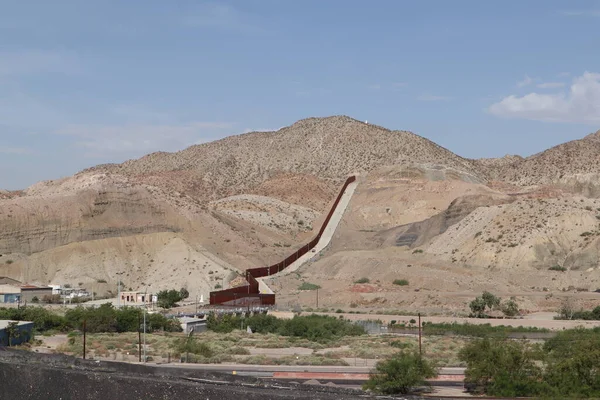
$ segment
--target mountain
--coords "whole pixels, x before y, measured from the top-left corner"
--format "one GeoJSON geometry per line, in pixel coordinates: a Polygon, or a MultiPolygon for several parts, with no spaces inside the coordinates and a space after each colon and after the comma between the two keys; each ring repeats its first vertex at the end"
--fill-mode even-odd
{"type": "MultiPolygon", "coordinates": [[[[126,288],[156,290],[186,286],[195,297],[219,286],[228,286],[246,268],[278,261],[305,243],[319,227],[343,180],[350,174],[359,174],[358,187],[329,249],[295,275],[274,281],[285,305],[304,301],[295,278],[321,283],[332,307],[352,303],[366,307],[418,306],[438,312],[464,308],[465,294],[492,287],[492,282],[507,293],[576,287],[592,289],[599,277],[596,265],[599,253],[600,179],[600,132],[529,157],[507,156],[497,159],[467,160],[424,138],[406,131],[395,131],[342,116],[304,119],[275,132],[253,132],[195,146],[175,153],[155,153],[120,164],[99,165],[64,179],[39,183],[21,192],[0,192],[0,274],[31,283],[80,285],[99,293],[115,292],[117,280],[123,280],[126,288]],[[390,283],[397,274],[406,275],[419,291],[401,291],[390,283]],[[369,289],[356,289],[352,283],[366,273],[380,281],[369,289]],[[547,269],[558,264],[570,271],[558,277],[547,269]]],[[[540,303],[530,297],[528,305],[539,308],[540,303]]]]}

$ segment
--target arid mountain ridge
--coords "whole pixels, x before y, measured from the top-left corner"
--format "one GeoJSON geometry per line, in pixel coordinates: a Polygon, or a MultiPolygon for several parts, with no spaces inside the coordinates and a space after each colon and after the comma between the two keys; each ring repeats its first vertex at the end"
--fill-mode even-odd
{"type": "MultiPolygon", "coordinates": [[[[41,182],[21,192],[0,192],[0,274],[29,282],[80,284],[99,292],[110,291],[120,276],[127,287],[157,289],[186,285],[193,294],[202,294],[227,283],[245,268],[275,262],[315,234],[342,181],[350,174],[360,174],[359,186],[328,252],[305,268],[302,279],[349,282],[364,268],[385,280],[392,272],[391,264],[419,265],[432,270],[420,284],[439,292],[433,280],[442,267],[445,281],[456,279],[462,292],[484,287],[493,271],[538,274],[557,264],[579,275],[565,275],[567,281],[548,278],[547,286],[559,289],[597,281],[597,262],[600,251],[600,201],[600,131],[525,158],[518,156],[474,160],[463,158],[422,137],[406,131],[393,131],[344,116],[304,119],[275,132],[254,132],[194,146],[175,153],[155,153],[120,164],[100,165],[56,181],[41,182]],[[345,253],[347,260],[336,276],[323,273],[323,267],[332,273],[345,253]]],[[[372,294],[359,294],[332,287],[331,305],[349,301],[380,307],[372,294]]],[[[279,290],[290,303],[303,301],[293,282],[279,290]]],[[[437,307],[430,298],[422,306],[437,307]]],[[[416,274],[415,268],[402,273],[416,274]]],[[[379,296],[393,303],[392,297],[379,296]]],[[[528,285],[525,278],[518,285],[528,285]]]]}

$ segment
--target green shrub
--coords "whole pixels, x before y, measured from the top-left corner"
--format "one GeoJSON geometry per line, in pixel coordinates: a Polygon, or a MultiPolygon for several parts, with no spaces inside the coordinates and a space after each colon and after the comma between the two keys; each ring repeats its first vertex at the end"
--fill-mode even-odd
{"type": "Polygon", "coordinates": [[[298,288],[298,290],[316,290],[321,288],[321,286],[314,284],[306,282],[303,282],[298,288]]]}
{"type": "Polygon", "coordinates": [[[370,282],[369,278],[363,277],[359,279],[354,282],[356,284],[365,284],[370,282]]]}
{"type": "Polygon", "coordinates": [[[415,352],[409,352],[403,351],[392,356],[392,358],[378,362],[373,373],[371,373],[368,381],[363,385],[363,389],[383,394],[406,394],[418,386],[428,386],[426,379],[437,376],[435,368],[425,359],[415,352]]]}
{"type": "Polygon", "coordinates": [[[413,251],[412,254],[418,254],[423,253],[423,250],[421,249],[417,249],[413,251]]]}
{"type": "Polygon", "coordinates": [[[474,392],[493,396],[514,397],[537,396],[547,391],[542,379],[542,368],[538,365],[539,351],[536,346],[524,342],[487,339],[478,340],[468,343],[459,353],[459,359],[467,364],[465,372],[465,386],[474,392]]]}
{"type": "Polygon", "coordinates": [[[409,285],[409,281],[405,279],[397,279],[393,281],[393,283],[394,285],[405,286],[409,285]]]}
{"type": "Polygon", "coordinates": [[[550,271],[556,271],[563,272],[567,270],[566,268],[559,265],[555,265],[549,268],[550,271]]]}
{"type": "Polygon", "coordinates": [[[98,278],[97,283],[106,283],[108,282],[104,279],[99,279],[98,278]]]}
{"type": "Polygon", "coordinates": [[[236,329],[245,329],[241,327],[249,326],[255,333],[271,333],[280,335],[307,339],[316,342],[320,342],[324,343],[343,336],[355,336],[365,334],[364,328],[351,322],[333,317],[316,315],[298,316],[287,320],[281,319],[265,314],[257,314],[244,318],[234,314],[217,315],[210,313],[207,319],[207,326],[209,330],[221,333],[228,333],[236,329]]]}

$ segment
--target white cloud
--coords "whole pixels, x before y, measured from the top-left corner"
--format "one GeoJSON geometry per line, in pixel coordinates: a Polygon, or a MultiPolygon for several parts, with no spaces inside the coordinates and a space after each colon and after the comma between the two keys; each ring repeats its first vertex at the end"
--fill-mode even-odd
{"type": "Polygon", "coordinates": [[[188,27],[195,28],[209,28],[246,33],[264,33],[265,29],[260,26],[256,20],[255,16],[251,15],[229,5],[215,2],[209,2],[201,4],[190,13],[183,18],[183,24],[188,27]]]}
{"type": "Polygon", "coordinates": [[[490,106],[488,110],[491,114],[502,117],[547,121],[564,122],[589,123],[595,124],[600,123],[600,74],[596,73],[585,72],[582,76],[574,78],[573,82],[568,92],[549,94],[530,93],[524,96],[511,95],[490,106]]]}
{"type": "Polygon", "coordinates": [[[23,50],[15,52],[0,52],[0,76],[10,76],[31,74],[52,72],[67,73],[74,73],[80,71],[76,57],[71,55],[53,51],[35,50],[23,50]]]}
{"type": "Polygon", "coordinates": [[[447,101],[452,99],[452,97],[447,96],[443,96],[427,94],[422,94],[416,98],[420,101],[447,101]]]}
{"type": "Polygon", "coordinates": [[[530,77],[526,75],[524,79],[521,81],[517,83],[517,87],[522,87],[527,86],[533,83],[533,79],[530,77]]]}
{"type": "Polygon", "coordinates": [[[86,149],[86,156],[106,156],[122,154],[140,155],[155,151],[175,151],[206,140],[221,136],[233,127],[234,123],[220,122],[192,122],[187,124],[173,125],[129,125],[115,126],[93,125],[71,125],[54,132],[63,135],[73,136],[75,140],[74,145],[81,148],[86,149]]]}
{"type": "Polygon", "coordinates": [[[547,89],[557,88],[564,87],[565,85],[565,83],[561,82],[547,82],[536,85],[538,88],[547,89]]]}

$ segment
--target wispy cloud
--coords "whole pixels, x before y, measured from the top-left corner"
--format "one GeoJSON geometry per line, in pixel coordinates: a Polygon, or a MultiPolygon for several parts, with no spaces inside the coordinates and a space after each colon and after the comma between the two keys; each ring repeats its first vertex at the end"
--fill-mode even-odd
{"type": "Polygon", "coordinates": [[[517,87],[524,87],[529,85],[533,83],[534,80],[530,77],[527,74],[524,79],[516,84],[517,87]]]}
{"type": "Polygon", "coordinates": [[[524,96],[511,95],[492,105],[487,109],[490,113],[500,117],[559,122],[589,123],[596,124],[600,123],[600,73],[585,72],[583,75],[575,78],[568,92],[549,94],[530,93],[524,96]]]}
{"type": "Polygon", "coordinates": [[[546,83],[541,83],[537,85],[538,88],[547,89],[558,88],[566,86],[564,82],[544,82],[546,83]]]}
{"type": "Polygon", "coordinates": [[[140,155],[155,151],[175,151],[206,140],[221,136],[233,127],[234,123],[224,122],[191,122],[186,124],[172,125],[117,125],[113,126],[99,125],[70,125],[56,131],[55,133],[74,137],[74,146],[86,149],[86,155],[102,157],[122,154],[140,155]]]}
{"type": "Polygon", "coordinates": [[[0,77],[5,76],[10,76],[25,75],[41,73],[55,72],[62,73],[75,73],[81,71],[77,58],[72,55],[59,52],[40,50],[22,50],[14,52],[0,52],[0,77]]]}
{"type": "Polygon", "coordinates": [[[417,99],[420,101],[448,101],[453,99],[451,98],[453,97],[428,94],[420,94],[417,99]]]}
{"type": "Polygon", "coordinates": [[[214,2],[207,2],[199,5],[190,13],[182,18],[183,25],[192,28],[208,28],[245,33],[265,33],[266,29],[261,24],[258,17],[252,14],[243,11],[230,5],[214,2]]]}

